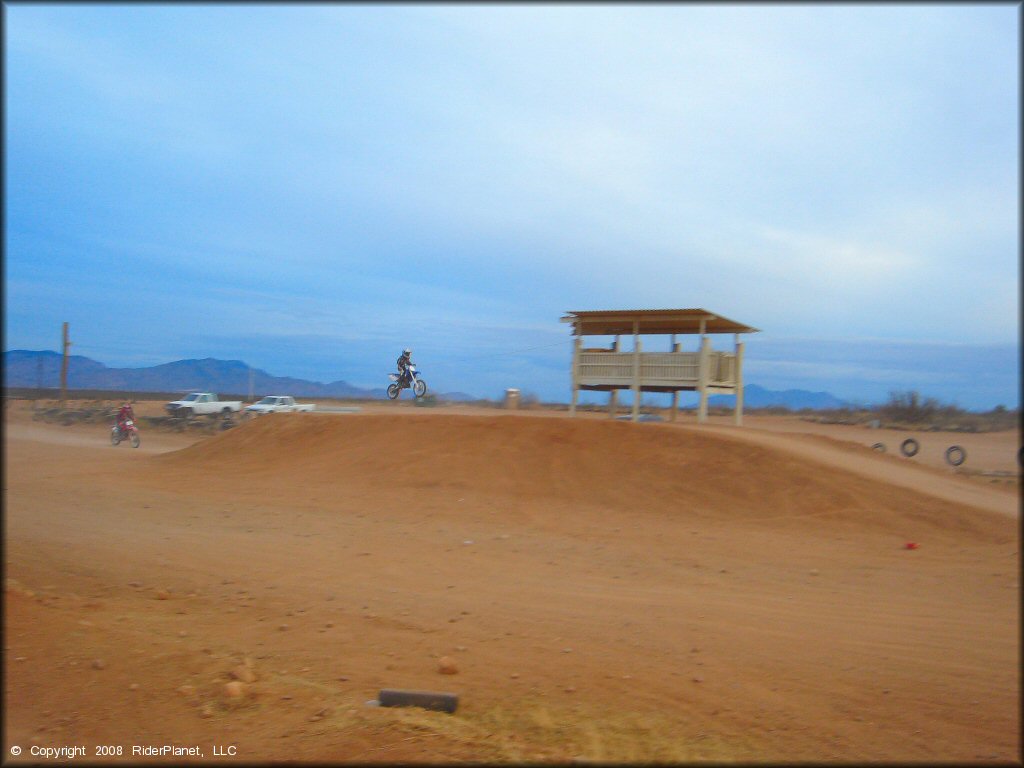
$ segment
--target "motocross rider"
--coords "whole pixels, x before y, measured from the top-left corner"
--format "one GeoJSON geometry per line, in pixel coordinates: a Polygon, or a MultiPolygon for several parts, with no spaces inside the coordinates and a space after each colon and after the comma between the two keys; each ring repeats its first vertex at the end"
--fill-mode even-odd
{"type": "Polygon", "coordinates": [[[409,375],[408,367],[412,364],[411,357],[411,351],[409,348],[405,348],[400,356],[397,360],[397,366],[399,374],[399,380],[404,381],[409,375]]]}
{"type": "Polygon", "coordinates": [[[126,428],[126,421],[130,419],[134,422],[135,418],[132,407],[129,402],[125,402],[118,411],[117,418],[117,424],[119,431],[124,432],[126,428]]]}

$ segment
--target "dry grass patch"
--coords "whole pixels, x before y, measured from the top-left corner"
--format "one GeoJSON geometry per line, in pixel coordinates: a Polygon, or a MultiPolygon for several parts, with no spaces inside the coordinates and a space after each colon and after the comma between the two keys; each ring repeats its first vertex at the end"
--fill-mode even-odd
{"type": "Polygon", "coordinates": [[[723,735],[705,731],[686,732],[681,724],[662,715],[632,712],[592,715],[576,707],[554,705],[533,699],[515,707],[500,705],[478,711],[461,711],[452,715],[411,708],[364,710],[354,717],[343,717],[335,724],[341,730],[372,722],[379,745],[351,758],[355,761],[383,759],[400,749],[407,760],[410,748],[419,747],[421,756],[412,760],[427,762],[457,758],[493,762],[518,763],[522,762],[679,763],[699,761],[736,762],[754,759],[757,753],[751,745],[723,735]]]}

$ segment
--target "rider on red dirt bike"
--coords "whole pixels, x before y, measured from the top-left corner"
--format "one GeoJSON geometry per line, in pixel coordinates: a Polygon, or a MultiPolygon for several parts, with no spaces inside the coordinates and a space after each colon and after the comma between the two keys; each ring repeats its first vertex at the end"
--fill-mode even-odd
{"type": "Polygon", "coordinates": [[[121,407],[117,415],[117,426],[122,433],[126,430],[126,422],[129,420],[135,421],[134,413],[131,405],[126,402],[121,407]]]}
{"type": "Polygon", "coordinates": [[[135,416],[132,407],[129,403],[125,402],[118,411],[116,418],[116,423],[111,429],[111,433],[110,438],[112,445],[117,446],[123,441],[129,441],[133,448],[138,448],[140,444],[140,440],[138,428],[135,424],[135,416]]]}

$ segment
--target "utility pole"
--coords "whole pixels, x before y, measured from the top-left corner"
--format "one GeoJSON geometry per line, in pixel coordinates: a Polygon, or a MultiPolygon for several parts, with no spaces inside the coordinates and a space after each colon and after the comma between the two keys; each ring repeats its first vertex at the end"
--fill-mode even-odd
{"type": "Polygon", "coordinates": [[[67,376],[68,362],[68,350],[71,345],[69,338],[69,326],[68,322],[63,322],[63,352],[61,372],[61,392],[60,405],[61,409],[65,409],[66,403],[67,376]]]}
{"type": "Polygon", "coordinates": [[[37,361],[37,386],[32,401],[32,408],[34,412],[37,408],[38,399],[42,396],[44,362],[41,356],[37,361]]]}

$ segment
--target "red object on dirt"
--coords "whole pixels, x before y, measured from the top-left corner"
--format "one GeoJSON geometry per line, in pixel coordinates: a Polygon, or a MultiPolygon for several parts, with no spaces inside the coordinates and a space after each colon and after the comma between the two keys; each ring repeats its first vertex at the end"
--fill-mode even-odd
{"type": "Polygon", "coordinates": [[[920,546],[915,542],[908,542],[905,544],[905,548],[909,550],[917,549],[920,546]]]}

